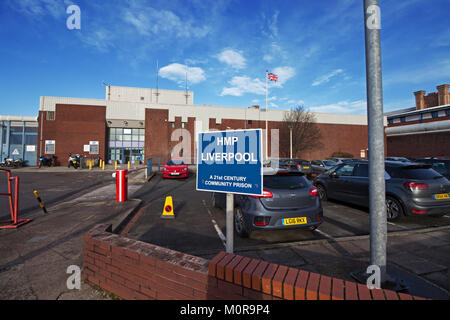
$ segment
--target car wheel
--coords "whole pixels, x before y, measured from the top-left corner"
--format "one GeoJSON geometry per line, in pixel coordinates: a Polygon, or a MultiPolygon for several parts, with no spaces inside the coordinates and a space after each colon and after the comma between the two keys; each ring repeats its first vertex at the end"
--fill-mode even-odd
{"type": "Polygon", "coordinates": [[[387,196],[386,199],[387,220],[390,221],[394,221],[400,219],[403,214],[403,208],[401,203],[396,199],[392,197],[387,196]]]}
{"type": "Polygon", "coordinates": [[[234,226],[235,230],[238,235],[239,236],[243,238],[247,238],[249,237],[251,233],[247,228],[246,224],[245,223],[244,215],[241,208],[237,207],[236,209],[235,207],[234,218],[234,226]]]}
{"type": "Polygon", "coordinates": [[[319,197],[322,201],[327,201],[327,193],[325,187],[321,184],[317,184],[317,186],[316,186],[318,191],[319,197]]]}

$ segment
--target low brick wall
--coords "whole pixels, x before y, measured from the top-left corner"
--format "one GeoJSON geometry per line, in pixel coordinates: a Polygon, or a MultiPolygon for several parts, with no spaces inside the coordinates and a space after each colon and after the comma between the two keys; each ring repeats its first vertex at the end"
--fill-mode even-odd
{"type": "Polygon", "coordinates": [[[227,253],[221,252],[210,261],[205,259],[113,234],[110,225],[103,224],[97,226],[84,236],[83,253],[83,279],[123,299],[147,299],[170,300],[174,299],[193,300],[269,300],[277,299],[302,300],[415,300],[422,298],[386,290],[369,290],[367,286],[289,267],[227,253]]]}

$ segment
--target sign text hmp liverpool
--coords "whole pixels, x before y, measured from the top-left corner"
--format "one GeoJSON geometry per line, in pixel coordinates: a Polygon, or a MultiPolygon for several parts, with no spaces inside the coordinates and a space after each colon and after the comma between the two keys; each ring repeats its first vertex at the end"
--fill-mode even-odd
{"type": "Polygon", "coordinates": [[[218,131],[199,133],[197,151],[197,190],[250,195],[262,195],[262,178],[262,129],[254,129],[251,130],[218,131]]]}

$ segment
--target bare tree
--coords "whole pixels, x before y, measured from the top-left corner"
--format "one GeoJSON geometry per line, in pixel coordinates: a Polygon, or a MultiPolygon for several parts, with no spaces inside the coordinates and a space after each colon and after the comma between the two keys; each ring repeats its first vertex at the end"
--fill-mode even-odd
{"type": "Polygon", "coordinates": [[[300,105],[285,113],[283,123],[280,132],[280,151],[283,150],[285,154],[289,154],[290,146],[290,128],[292,128],[292,143],[293,157],[295,157],[302,152],[311,150],[315,148],[319,148],[323,146],[322,141],[322,135],[320,130],[316,123],[315,115],[300,105]]]}

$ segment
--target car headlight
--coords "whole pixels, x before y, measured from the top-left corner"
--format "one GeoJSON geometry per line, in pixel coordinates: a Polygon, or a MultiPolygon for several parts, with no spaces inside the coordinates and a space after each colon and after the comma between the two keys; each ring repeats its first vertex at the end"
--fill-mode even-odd
{"type": "Polygon", "coordinates": [[[183,171],[187,171],[187,168],[184,168],[183,171]]]}

